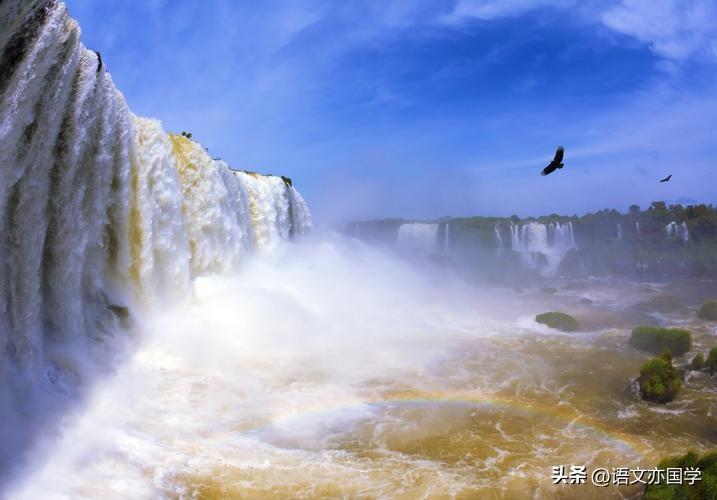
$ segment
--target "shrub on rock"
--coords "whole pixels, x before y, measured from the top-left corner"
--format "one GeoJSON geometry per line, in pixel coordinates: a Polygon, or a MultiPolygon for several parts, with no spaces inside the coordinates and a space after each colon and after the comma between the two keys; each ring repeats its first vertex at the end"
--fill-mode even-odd
{"type": "Polygon", "coordinates": [[[646,351],[656,355],[660,355],[667,352],[673,356],[679,356],[684,354],[690,350],[691,346],[691,333],[687,330],[662,328],[651,326],[637,326],[633,330],[629,341],[630,345],[638,349],[646,351]]]}
{"type": "Polygon", "coordinates": [[[535,321],[539,323],[544,324],[552,328],[567,332],[573,332],[578,330],[579,324],[577,320],[572,316],[568,314],[560,312],[547,312],[536,316],[535,321]]]}
{"type": "Polygon", "coordinates": [[[705,361],[704,357],[701,353],[697,353],[692,360],[691,365],[691,369],[694,370],[701,370],[703,369],[705,365],[705,361]]]}
{"type": "Polygon", "coordinates": [[[717,321],[717,300],[711,300],[704,303],[697,312],[697,316],[702,319],[712,321],[717,321]]]}
{"type": "Polygon", "coordinates": [[[717,370],[717,348],[713,348],[709,353],[707,358],[705,362],[705,367],[709,369],[712,374],[717,370]]]}
{"type": "Polygon", "coordinates": [[[717,499],[717,452],[711,452],[700,455],[694,451],[688,451],[687,455],[668,457],[662,460],[658,465],[659,469],[677,468],[682,469],[683,479],[680,484],[667,484],[667,481],[660,481],[660,484],[646,484],[644,495],[644,500],[684,499],[688,500],[695,499],[717,499]],[[700,470],[700,479],[692,484],[685,477],[685,470],[700,470]]]}
{"type": "Polygon", "coordinates": [[[651,359],[641,366],[638,382],[641,395],[644,400],[660,403],[666,403],[671,401],[675,398],[682,387],[682,382],[679,372],[672,364],[671,356],[668,353],[663,356],[651,359]]]}

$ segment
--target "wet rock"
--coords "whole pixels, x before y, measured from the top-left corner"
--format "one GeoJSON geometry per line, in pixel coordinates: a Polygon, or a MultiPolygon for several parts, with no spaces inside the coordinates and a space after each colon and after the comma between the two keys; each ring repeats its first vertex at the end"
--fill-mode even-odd
{"type": "Polygon", "coordinates": [[[692,370],[696,370],[697,371],[702,370],[705,366],[705,361],[704,357],[701,353],[697,353],[694,357],[691,362],[690,367],[692,370]]]}
{"type": "Polygon", "coordinates": [[[552,328],[567,332],[573,332],[579,330],[579,323],[574,317],[568,314],[560,312],[549,312],[540,314],[535,317],[535,321],[538,323],[544,324],[552,328]]]}
{"type": "Polygon", "coordinates": [[[712,321],[717,321],[717,300],[711,300],[704,303],[697,312],[697,316],[701,319],[712,321]]]}
{"type": "Polygon", "coordinates": [[[131,325],[131,318],[129,309],[127,307],[111,304],[107,306],[109,310],[114,316],[117,320],[122,329],[129,329],[131,325]]]}
{"type": "Polygon", "coordinates": [[[709,370],[710,374],[714,374],[715,371],[717,371],[717,348],[713,348],[709,353],[707,358],[705,362],[705,368],[709,370]]]}

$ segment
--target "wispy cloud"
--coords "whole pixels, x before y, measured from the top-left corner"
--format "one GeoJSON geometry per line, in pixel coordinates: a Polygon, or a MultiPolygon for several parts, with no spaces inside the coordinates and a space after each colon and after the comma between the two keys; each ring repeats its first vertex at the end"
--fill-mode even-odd
{"type": "Polygon", "coordinates": [[[563,9],[567,17],[574,15],[584,16],[618,33],[629,36],[646,44],[660,56],[672,60],[681,60],[694,56],[710,57],[717,63],[717,4],[712,0],[589,0],[579,3],[575,0],[458,0],[452,11],[445,19],[453,23],[460,23],[474,19],[489,20],[505,17],[515,17],[540,8],[563,9]]]}
{"type": "Polygon", "coordinates": [[[571,6],[575,4],[575,0],[459,0],[456,4],[451,14],[445,20],[452,22],[459,22],[469,19],[478,19],[489,20],[501,17],[510,16],[518,16],[530,10],[542,7],[561,8],[571,6]]]}
{"type": "Polygon", "coordinates": [[[680,60],[694,55],[709,56],[717,62],[714,46],[717,42],[717,4],[712,0],[623,0],[620,4],[606,10],[601,17],[605,25],[616,31],[633,37],[648,44],[658,54],[666,58],[680,60]]]}

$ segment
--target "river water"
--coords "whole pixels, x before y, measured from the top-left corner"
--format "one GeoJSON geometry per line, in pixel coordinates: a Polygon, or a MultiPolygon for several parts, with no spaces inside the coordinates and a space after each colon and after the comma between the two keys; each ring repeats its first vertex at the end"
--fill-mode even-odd
{"type": "MultiPolygon", "coordinates": [[[[661,406],[641,401],[629,383],[648,356],[628,347],[629,331],[636,324],[648,321],[692,328],[695,347],[685,358],[717,346],[717,325],[696,320],[693,307],[672,315],[645,316],[630,306],[670,287],[666,284],[597,280],[554,282],[557,292],[536,287],[519,290],[468,285],[444,270],[421,269],[355,242],[334,238],[289,245],[251,261],[237,275],[198,279],[192,300],[137,321],[138,348],[112,375],[97,383],[92,398],[66,416],[59,430],[34,457],[31,468],[11,492],[17,498],[87,497],[92,498],[314,498],[318,497],[409,498],[612,498],[640,496],[641,486],[551,485],[552,466],[623,467],[654,467],[662,456],[715,446],[715,381],[707,375],[690,376],[675,402],[661,406]],[[574,314],[584,324],[580,332],[565,334],[534,323],[536,313],[557,309],[574,314]]],[[[685,283],[678,290],[689,302],[714,292],[714,283],[685,283]]]]}

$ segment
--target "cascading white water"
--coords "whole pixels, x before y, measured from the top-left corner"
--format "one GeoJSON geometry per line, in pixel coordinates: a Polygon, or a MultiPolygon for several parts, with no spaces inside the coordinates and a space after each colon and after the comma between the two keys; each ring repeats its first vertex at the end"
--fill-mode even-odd
{"type": "Polygon", "coordinates": [[[685,222],[679,223],[673,221],[668,224],[665,227],[667,235],[671,237],[678,237],[686,244],[689,240],[689,230],[685,222]]]}
{"type": "Polygon", "coordinates": [[[396,243],[399,250],[407,254],[414,255],[426,256],[435,252],[438,241],[438,229],[439,225],[436,223],[405,223],[400,225],[397,235],[396,243]]]}
{"type": "Polygon", "coordinates": [[[497,255],[499,256],[503,254],[504,250],[504,244],[502,236],[499,228],[500,224],[499,220],[494,227],[494,229],[496,240],[497,255]]]}
{"type": "Polygon", "coordinates": [[[618,222],[616,228],[617,239],[620,240],[624,239],[623,238],[623,231],[622,224],[618,222]]]}
{"type": "Polygon", "coordinates": [[[635,224],[636,235],[639,236],[640,234],[640,225],[639,221],[636,221],[635,224]]]}
{"type": "Polygon", "coordinates": [[[548,263],[542,268],[543,275],[550,275],[554,274],[565,255],[570,250],[576,248],[572,223],[551,223],[547,225],[535,222],[530,222],[521,224],[511,224],[511,246],[513,250],[519,252],[521,256],[521,262],[524,267],[532,269],[538,269],[542,255],[548,263]]]}
{"type": "Polygon", "coordinates": [[[14,415],[41,413],[35,394],[59,392],[89,376],[83,367],[89,351],[105,342],[134,309],[190,295],[192,279],[206,274],[228,272],[251,250],[267,248],[310,229],[311,219],[305,203],[288,179],[230,170],[224,162],[212,160],[200,145],[185,137],[166,133],[158,121],[133,116],[97,55],[82,46],[78,25],[67,16],[65,5],[54,0],[4,0],[0,5],[0,241],[0,381],[0,472],[7,466],[7,453],[22,438],[11,420],[14,415]]]}

